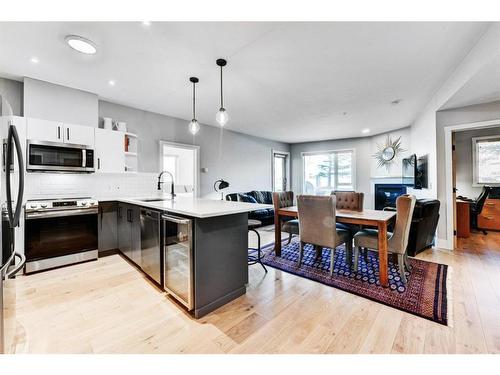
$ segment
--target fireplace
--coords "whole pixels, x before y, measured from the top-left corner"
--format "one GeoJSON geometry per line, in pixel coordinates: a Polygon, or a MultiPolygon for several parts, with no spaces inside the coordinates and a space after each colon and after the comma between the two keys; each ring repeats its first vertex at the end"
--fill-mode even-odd
{"type": "Polygon", "coordinates": [[[375,184],[375,210],[381,210],[385,207],[396,207],[396,199],[401,195],[406,194],[407,190],[406,186],[399,184],[375,184]]]}

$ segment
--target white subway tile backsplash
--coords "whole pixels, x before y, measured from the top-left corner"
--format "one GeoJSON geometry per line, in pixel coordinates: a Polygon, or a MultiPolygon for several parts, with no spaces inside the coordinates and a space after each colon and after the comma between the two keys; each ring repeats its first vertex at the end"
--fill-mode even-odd
{"type": "Polygon", "coordinates": [[[158,194],[157,187],[157,179],[158,175],[154,173],[136,173],[114,174],[79,174],[35,173],[26,173],[25,194],[26,199],[36,199],[70,197],[80,197],[87,196],[99,198],[107,198],[131,196],[145,196],[158,194]]]}

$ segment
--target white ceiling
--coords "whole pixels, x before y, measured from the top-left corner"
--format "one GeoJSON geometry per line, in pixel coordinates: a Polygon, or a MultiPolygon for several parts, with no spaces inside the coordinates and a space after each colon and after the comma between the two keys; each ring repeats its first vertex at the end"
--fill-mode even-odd
{"type": "Polygon", "coordinates": [[[446,102],[441,109],[441,110],[461,107],[500,100],[500,56],[496,56],[493,60],[479,71],[446,102]]]}
{"type": "Polygon", "coordinates": [[[290,143],[361,136],[361,129],[371,128],[371,135],[409,125],[427,102],[484,32],[487,23],[424,22],[420,23],[317,22],[283,23],[245,22],[223,23],[153,22],[149,27],[137,22],[79,22],[27,23],[1,22],[0,27],[0,75],[19,77],[27,76],[97,93],[103,99],[188,120],[191,120],[191,88],[188,78],[193,75],[199,76],[197,109],[199,122],[215,126],[215,114],[219,107],[218,68],[214,61],[221,56],[229,61],[225,71],[225,106],[230,116],[228,129],[290,143]],[[76,53],[63,42],[67,34],[78,34],[97,43],[98,53],[92,57],[76,53]],[[29,61],[34,55],[39,59],[38,65],[29,61]],[[403,99],[398,106],[389,103],[396,99],[403,99]],[[110,79],[117,81],[114,87],[107,85],[110,79]]]}

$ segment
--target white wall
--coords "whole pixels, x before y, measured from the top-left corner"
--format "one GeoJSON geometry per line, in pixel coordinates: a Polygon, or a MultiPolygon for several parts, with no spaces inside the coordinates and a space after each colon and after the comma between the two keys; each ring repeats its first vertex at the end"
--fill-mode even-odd
{"type": "MultiPolygon", "coordinates": [[[[460,62],[455,70],[437,91],[413,123],[411,129],[412,151],[419,156],[429,154],[429,189],[415,190],[411,189],[412,193],[421,198],[438,198],[438,170],[437,163],[439,159],[438,153],[438,149],[436,121],[436,112],[472,77],[483,67],[487,65],[500,54],[500,24],[494,22],[488,28],[480,39],[464,59],[460,62]]],[[[438,236],[443,235],[446,240],[446,233],[441,233],[438,229],[438,236]]],[[[440,225],[443,220],[441,215],[440,225]]]]}
{"type": "Polygon", "coordinates": [[[24,80],[24,116],[42,119],[58,121],[75,124],[97,127],[98,123],[98,96],[95,94],[38,80],[26,77],[24,80]]]}
{"type": "Polygon", "coordinates": [[[13,115],[16,116],[23,116],[23,83],[21,82],[8,79],[0,78],[0,115],[5,116],[13,115]]]}
{"type": "Polygon", "coordinates": [[[500,137],[500,124],[498,127],[492,128],[455,132],[456,162],[456,182],[457,194],[471,198],[475,198],[482,192],[482,186],[473,186],[473,156],[472,138],[478,137],[495,136],[500,137]]]}

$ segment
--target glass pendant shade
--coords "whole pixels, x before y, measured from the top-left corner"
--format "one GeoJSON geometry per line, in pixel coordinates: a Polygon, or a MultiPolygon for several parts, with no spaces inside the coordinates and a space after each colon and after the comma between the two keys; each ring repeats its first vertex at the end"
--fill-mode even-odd
{"type": "Polygon", "coordinates": [[[217,113],[216,116],[216,120],[218,124],[222,127],[227,123],[229,118],[228,115],[227,111],[223,108],[221,107],[217,113]]]}
{"type": "Polygon", "coordinates": [[[189,124],[189,130],[193,135],[197,134],[200,128],[200,126],[197,120],[196,119],[192,119],[192,120],[189,124]]]}

